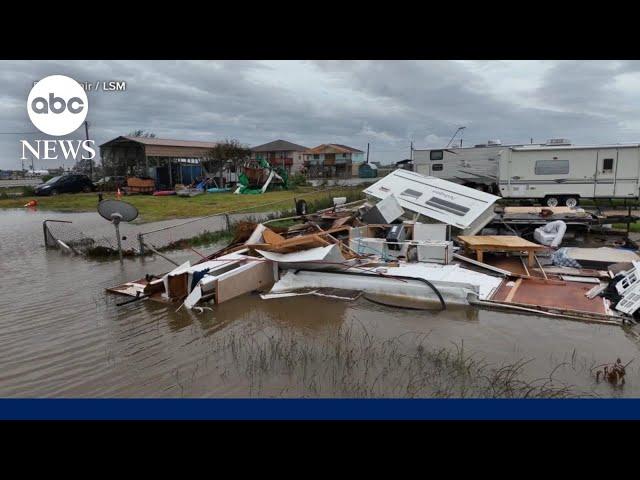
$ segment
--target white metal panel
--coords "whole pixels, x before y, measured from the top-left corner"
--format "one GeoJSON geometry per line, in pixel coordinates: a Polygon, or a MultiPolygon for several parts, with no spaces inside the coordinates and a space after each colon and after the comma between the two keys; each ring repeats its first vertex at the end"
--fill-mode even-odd
{"type": "Polygon", "coordinates": [[[413,150],[413,162],[418,172],[457,183],[476,183],[489,185],[497,182],[498,172],[497,162],[498,154],[506,146],[500,145],[485,147],[453,147],[446,149],[413,150]],[[430,160],[431,151],[443,151],[443,160],[430,160]],[[441,170],[434,169],[432,165],[441,165],[441,170]]]}
{"type": "Polygon", "coordinates": [[[637,197],[639,192],[640,160],[640,149],[619,148],[618,151],[618,160],[617,164],[615,189],[614,196],[619,197],[627,198],[630,197],[637,197]]]}
{"type": "Polygon", "coordinates": [[[474,189],[469,188],[444,180],[401,169],[397,169],[363,191],[365,194],[379,199],[383,199],[393,194],[403,208],[454,226],[463,229],[470,226],[480,217],[486,214],[493,215],[493,205],[499,197],[474,189]]]}

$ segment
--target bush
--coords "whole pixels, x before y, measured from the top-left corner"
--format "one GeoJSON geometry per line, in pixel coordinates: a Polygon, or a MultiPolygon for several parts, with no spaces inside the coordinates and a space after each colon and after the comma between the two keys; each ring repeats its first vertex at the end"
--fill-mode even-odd
{"type": "Polygon", "coordinates": [[[302,174],[298,172],[290,177],[289,179],[289,183],[290,187],[294,188],[302,186],[307,186],[308,184],[307,178],[302,174]]]}
{"type": "Polygon", "coordinates": [[[23,186],[22,189],[23,196],[33,196],[35,195],[35,191],[34,187],[30,186],[23,186]]]}

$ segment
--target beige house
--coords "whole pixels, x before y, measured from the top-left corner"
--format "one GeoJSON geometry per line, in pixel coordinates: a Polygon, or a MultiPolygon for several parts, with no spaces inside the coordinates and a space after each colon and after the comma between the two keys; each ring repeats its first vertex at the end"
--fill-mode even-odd
{"type": "Polygon", "coordinates": [[[251,148],[252,153],[251,158],[257,160],[266,160],[274,167],[279,166],[285,168],[289,174],[294,174],[300,172],[304,167],[303,153],[309,149],[307,147],[289,142],[284,140],[278,140],[251,148]]]}

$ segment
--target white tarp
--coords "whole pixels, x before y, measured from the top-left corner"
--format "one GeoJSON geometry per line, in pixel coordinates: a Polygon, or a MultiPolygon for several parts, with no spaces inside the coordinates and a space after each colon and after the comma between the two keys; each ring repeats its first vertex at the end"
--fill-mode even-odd
{"type": "Polygon", "coordinates": [[[482,229],[494,216],[493,204],[500,198],[494,195],[441,179],[420,174],[402,169],[398,169],[364,190],[364,194],[382,200],[393,194],[402,208],[456,227],[462,229],[464,234],[473,235],[482,229]]]}

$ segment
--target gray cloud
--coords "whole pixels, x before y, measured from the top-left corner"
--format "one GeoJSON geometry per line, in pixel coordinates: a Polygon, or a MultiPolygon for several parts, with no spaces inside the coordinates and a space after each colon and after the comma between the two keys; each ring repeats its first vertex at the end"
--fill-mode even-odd
{"type": "MultiPolygon", "coordinates": [[[[465,125],[465,144],[478,143],[491,138],[521,142],[564,136],[578,143],[640,141],[637,110],[640,105],[640,89],[633,87],[636,74],[640,80],[640,62],[599,61],[515,62],[375,61],[253,62],[237,61],[1,61],[0,72],[0,133],[35,131],[26,114],[26,98],[33,82],[51,74],[65,74],[79,81],[126,80],[127,92],[89,92],[91,137],[99,144],[138,128],[152,131],[160,137],[201,140],[236,138],[251,146],[280,138],[311,146],[332,141],[364,149],[371,142],[373,160],[389,162],[408,157],[410,140],[418,147],[443,145],[459,125],[465,125]]],[[[40,135],[22,136],[0,134],[0,168],[20,168],[20,138],[47,138],[40,135]]],[[[84,132],[80,129],[68,138],[83,138],[84,132]]],[[[57,166],[42,162],[38,167],[57,166]]]]}

